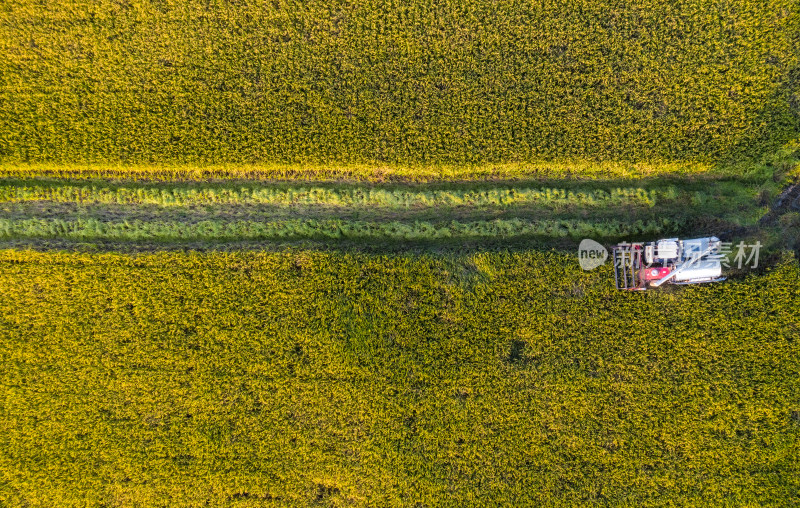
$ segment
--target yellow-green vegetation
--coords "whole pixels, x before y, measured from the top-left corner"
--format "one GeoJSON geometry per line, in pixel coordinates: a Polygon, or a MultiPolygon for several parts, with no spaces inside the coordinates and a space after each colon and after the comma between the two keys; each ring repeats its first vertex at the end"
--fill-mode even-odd
{"type": "Polygon", "coordinates": [[[572,162],[541,162],[453,165],[431,164],[418,165],[378,164],[343,164],[339,163],[319,164],[302,163],[288,164],[204,164],[143,165],[139,164],[114,165],[99,163],[86,164],[62,163],[12,163],[0,164],[0,178],[54,178],[165,181],[240,180],[299,181],[343,181],[376,183],[393,182],[424,183],[470,181],[532,180],[547,178],[570,179],[629,179],[671,175],[681,177],[689,176],[712,177],[723,175],[739,176],[755,172],[760,175],[763,169],[749,163],[744,166],[716,166],[706,163],[666,163],[595,161],[576,161],[572,162]]]}
{"type": "Polygon", "coordinates": [[[109,184],[104,182],[81,183],[45,181],[12,181],[0,179],[0,203],[42,201],[65,203],[76,203],[178,206],[226,204],[241,205],[290,205],[385,208],[452,207],[465,206],[478,207],[540,204],[554,207],[572,205],[589,207],[610,206],[623,204],[653,206],[661,199],[674,200],[679,194],[677,186],[669,185],[648,189],[640,187],[584,188],[570,189],[523,185],[439,188],[408,187],[347,186],[259,185],[249,184],[216,186],[186,185],[182,186],[109,184]]]}
{"type": "Polygon", "coordinates": [[[0,381],[4,387],[0,405],[0,503],[9,506],[168,506],[356,505],[652,505],[786,505],[800,490],[800,313],[800,266],[788,257],[764,274],[716,285],[634,294],[613,291],[610,266],[583,273],[573,257],[554,253],[484,254],[456,257],[359,255],[309,252],[215,254],[95,255],[1,251],[0,256],[0,381]]]}
{"type": "Polygon", "coordinates": [[[794,0],[569,1],[279,0],[5,0],[0,7],[0,250],[0,278],[0,506],[387,506],[784,505],[798,500],[800,479],[800,266],[788,251],[799,249],[800,218],[788,203],[769,209],[781,189],[800,174],[800,5],[794,0]],[[760,274],[737,273],[727,283],[634,293],[614,291],[611,265],[583,272],[569,251],[585,236],[602,242],[732,233],[764,243],[760,274]]]}
{"type": "Polygon", "coordinates": [[[559,1],[471,0],[441,2],[369,0],[355,2],[262,0],[229,3],[216,0],[71,1],[42,3],[31,0],[11,0],[0,6],[0,160],[6,163],[260,163],[472,163],[587,160],[664,162],[733,160],[777,147],[797,135],[799,8],[793,0],[665,1],[637,0],[623,4],[595,0],[559,1]]]}
{"type": "Polygon", "coordinates": [[[800,138],[795,138],[778,149],[759,158],[749,157],[717,164],[699,162],[597,161],[577,160],[569,161],[463,164],[430,163],[409,165],[380,163],[367,164],[330,162],[325,164],[313,163],[274,163],[260,162],[256,164],[227,163],[205,164],[112,164],[106,163],[76,164],[72,162],[40,163],[0,162],[0,179],[32,179],[47,178],[81,180],[163,181],[167,182],[231,180],[313,182],[338,181],[373,183],[422,183],[492,181],[537,181],[545,179],[576,180],[642,179],[659,177],[692,178],[699,180],[728,177],[766,180],[776,174],[796,176],[800,149],[800,138]]]}

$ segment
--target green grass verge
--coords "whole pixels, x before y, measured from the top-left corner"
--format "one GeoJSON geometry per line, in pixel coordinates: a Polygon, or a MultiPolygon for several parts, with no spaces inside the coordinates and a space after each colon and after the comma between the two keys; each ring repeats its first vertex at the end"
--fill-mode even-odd
{"type": "Polygon", "coordinates": [[[437,223],[419,221],[405,222],[394,221],[375,223],[360,221],[331,219],[327,220],[301,219],[272,222],[232,221],[169,222],[160,220],[148,221],[135,220],[119,222],[106,222],[95,219],[79,219],[68,221],[57,219],[32,219],[12,220],[0,218],[0,240],[29,239],[113,240],[159,242],[206,241],[212,242],[291,239],[337,239],[430,241],[465,238],[482,238],[504,239],[522,236],[569,237],[578,239],[589,236],[599,238],[615,238],[627,235],[639,236],[647,234],[658,235],[675,232],[683,225],[678,220],[666,218],[646,221],[639,220],[633,221],[609,220],[598,222],[575,220],[546,220],[500,219],[462,223],[457,221],[437,223]]]}
{"type": "Polygon", "coordinates": [[[88,255],[2,251],[0,255],[0,383],[4,394],[0,402],[0,499],[9,506],[128,505],[150,506],[377,505],[697,505],[784,505],[800,488],[797,460],[800,450],[800,317],[800,266],[787,259],[764,274],[714,285],[635,294],[613,291],[610,266],[583,273],[572,256],[533,252],[455,257],[378,256],[292,252],[276,254],[228,254],[88,255]]]}

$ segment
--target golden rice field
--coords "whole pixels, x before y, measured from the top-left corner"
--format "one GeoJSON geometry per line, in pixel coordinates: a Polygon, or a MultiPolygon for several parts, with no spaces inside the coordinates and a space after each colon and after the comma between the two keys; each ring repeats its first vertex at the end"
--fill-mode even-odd
{"type": "Polygon", "coordinates": [[[773,150],[797,136],[800,106],[797,36],[800,31],[800,10],[794,0],[657,2],[641,0],[625,3],[595,0],[523,2],[516,0],[403,1],[390,0],[289,2],[285,0],[120,0],[49,2],[11,0],[0,6],[0,162],[58,164],[292,164],[393,166],[590,161],[628,161],[648,164],[734,161],[773,150]]]}
{"type": "Polygon", "coordinates": [[[343,506],[790,506],[800,503],[800,202],[791,186],[800,176],[800,3],[788,0],[663,1],[377,0],[69,0],[62,2],[7,0],[0,4],[0,506],[52,507],[343,506]],[[607,246],[620,241],[711,235],[763,245],[759,266],[729,271],[726,282],[631,293],[614,290],[612,265],[581,271],[574,250],[588,236],[607,246]]]}
{"type": "Polygon", "coordinates": [[[610,266],[584,273],[571,255],[534,252],[450,256],[380,255],[308,252],[144,255],[43,253],[0,251],[0,350],[3,397],[0,401],[0,464],[3,474],[0,499],[7,506],[79,506],[465,505],[787,505],[800,490],[800,377],[800,266],[789,255],[766,272],[723,284],[633,295],[613,290],[610,266]]]}

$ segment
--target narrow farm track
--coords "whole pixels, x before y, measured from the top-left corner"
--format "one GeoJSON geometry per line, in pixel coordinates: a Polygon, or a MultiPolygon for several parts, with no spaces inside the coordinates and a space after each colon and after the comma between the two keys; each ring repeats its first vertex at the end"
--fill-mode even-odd
{"type": "Polygon", "coordinates": [[[722,241],[729,241],[735,238],[752,235],[764,229],[774,226],[775,224],[782,215],[793,210],[800,210],[800,182],[796,182],[787,186],[773,203],[768,212],[761,217],[756,224],[740,227],[726,231],[717,235],[722,241]]]}
{"type": "Polygon", "coordinates": [[[800,208],[800,182],[795,182],[784,189],[767,214],[759,220],[759,226],[765,226],[774,223],[780,215],[792,209],[796,209],[800,208]]]}
{"type": "Polygon", "coordinates": [[[794,184],[789,190],[790,196],[787,196],[787,199],[791,199],[790,204],[791,208],[796,210],[800,210],[800,184],[794,184]]]}

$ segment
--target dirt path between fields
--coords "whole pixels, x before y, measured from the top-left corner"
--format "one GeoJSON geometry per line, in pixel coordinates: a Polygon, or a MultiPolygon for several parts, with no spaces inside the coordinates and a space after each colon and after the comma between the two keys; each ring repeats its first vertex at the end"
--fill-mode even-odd
{"type": "Polygon", "coordinates": [[[767,227],[774,226],[776,221],[784,214],[794,210],[800,211],[800,181],[796,181],[785,188],[778,197],[768,212],[755,225],[736,228],[723,232],[717,236],[724,241],[729,241],[735,237],[747,236],[767,227]]]}

